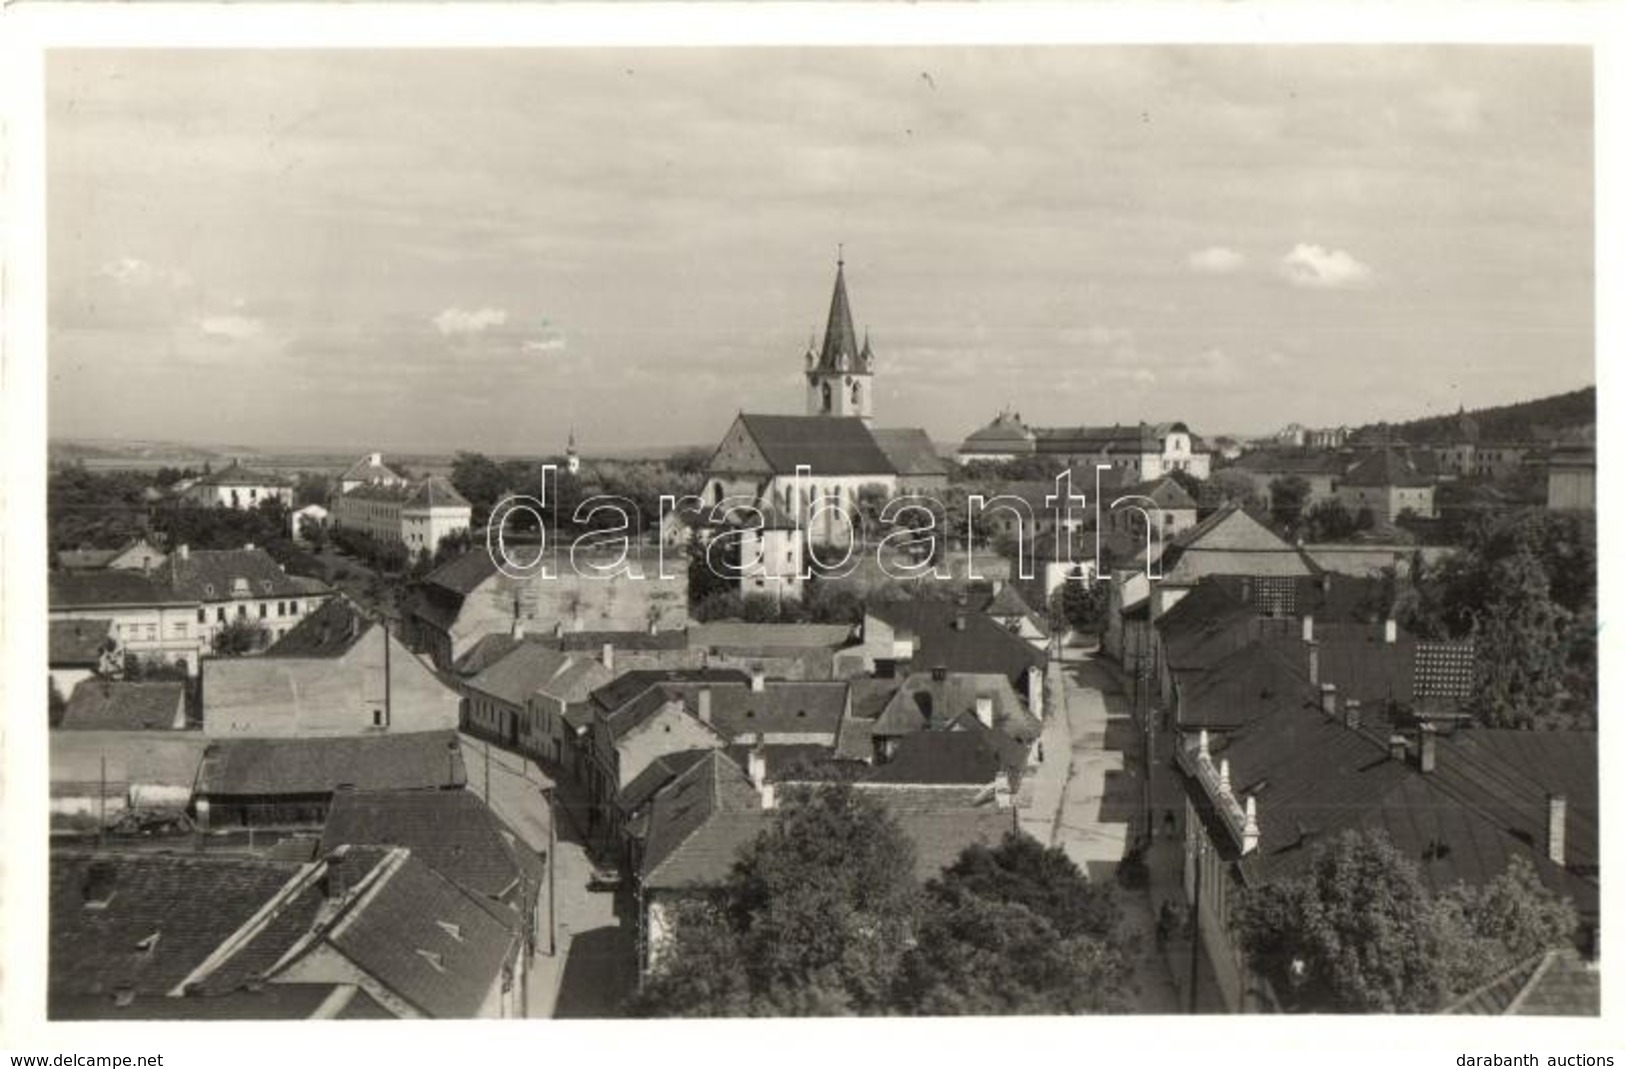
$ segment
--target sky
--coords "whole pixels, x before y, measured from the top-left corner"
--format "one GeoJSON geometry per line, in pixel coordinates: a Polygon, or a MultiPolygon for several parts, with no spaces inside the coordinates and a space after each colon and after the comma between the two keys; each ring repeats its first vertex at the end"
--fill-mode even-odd
{"type": "Polygon", "coordinates": [[[840,246],[854,315],[876,352],[875,421],[956,442],[1008,406],[1035,425],[1182,420],[1206,435],[1398,419],[1548,395],[1594,382],[1591,54],[1577,47],[1201,46],[1036,47],[54,52],[47,63],[48,418],[52,438],[135,438],[249,445],[552,454],[574,427],[584,453],[717,442],[736,411],[802,413],[804,353],[826,316],[840,246]]]}

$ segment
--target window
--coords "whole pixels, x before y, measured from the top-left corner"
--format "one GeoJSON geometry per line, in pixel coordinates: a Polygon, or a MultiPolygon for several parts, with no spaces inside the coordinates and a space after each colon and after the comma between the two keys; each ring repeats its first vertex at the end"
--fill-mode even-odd
{"type": "Polygon", "coordinates": [[[242,604],[237,606],[238,610],[237,614],[239,618],[247,618],[247,606],[242,604]]]}
{"type": "Polygon", "coordinates": [[[197,611],[197,622],[204,625],[207,621],[207,614],[206,609],[200,607],[197,611]]]}
{"type": "Polygon", "coordinates": [[[268,616],[268,604],[263,602],[259,604],[259,618],[264,619],[268,616]]]}
{"type": "Polygon", "coordinates": [[[289,616],[295,616],[299,615],[299,604],[296,600],[289,602],[289,616]]]}
{"type": "Polygon", "coordinates": [[[225,612],[225,608],[223,607],[217,607],[216,616],[217,623],[224,624],[226,619],[225,612]]]}
{"type": "Polygon", "coordinates": [[[280,600],[277,604],[277,613],[278,617],[284,617],[286,614],[286,602],[280,600]]]}
{"type": "Polygon", "coordinates": [[[187,638],[189,625],[186,621],[176,621],[172,626],[172,630],[175,636],[179,638],[187,638]]]}
{"type": "Polygon", "coordinates": [[[373,726],[378,727],[383,726],[383,714],[382,710],[375,709],[373,712],[373,726]]]}

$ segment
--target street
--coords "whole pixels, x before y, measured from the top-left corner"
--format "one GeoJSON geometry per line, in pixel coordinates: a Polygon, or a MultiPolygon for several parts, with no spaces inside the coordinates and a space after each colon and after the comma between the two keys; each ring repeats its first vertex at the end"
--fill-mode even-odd
{"type": "MultiPolygon", "coordinates": [[[[536,763],[464,733],[460,734],[470,789],[480,795],[532,850],[546,854],[549,843],[549,813],[543,789],[558,789],[560,815],[553,882],[557,953],[549,955],[546,934],[533,960],[526,1015],[532,1017],[612,1017],[635,982],[635,926],[628,910],[618,917],[614,893],[589,890],[592,866],[576,821],[568,814],[580,811],[573,784],[565,777],[556,778],[536,763]]],[[[541,906],[545,919],[548,909],[548,885],[543,885],[541,906]]]]}

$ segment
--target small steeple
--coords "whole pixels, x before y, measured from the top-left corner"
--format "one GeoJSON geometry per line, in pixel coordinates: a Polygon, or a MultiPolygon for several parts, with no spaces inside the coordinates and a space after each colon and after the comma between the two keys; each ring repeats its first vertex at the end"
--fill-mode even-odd
{"type": "Polygon", "coordinates": [[[860,355],[844,279],[844,258],[838,260],[837,273],[818,368],[825,371],[846,371],[856,364],[860,355]]]}

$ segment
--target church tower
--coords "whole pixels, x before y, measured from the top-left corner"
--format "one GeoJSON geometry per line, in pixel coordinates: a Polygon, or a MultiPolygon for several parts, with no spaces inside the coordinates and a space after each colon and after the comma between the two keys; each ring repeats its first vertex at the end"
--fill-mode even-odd
{"type": "Polygon", "coordinates": [[[833,295],[821,351],[815,352],[810,346],[805,355],[808,386],[807,414],[862,418],[866,424],[872,424],[874,358],[866,336],[860,349],[854,327],[844,280],[844,259],[839,259],[833,295]]]}

